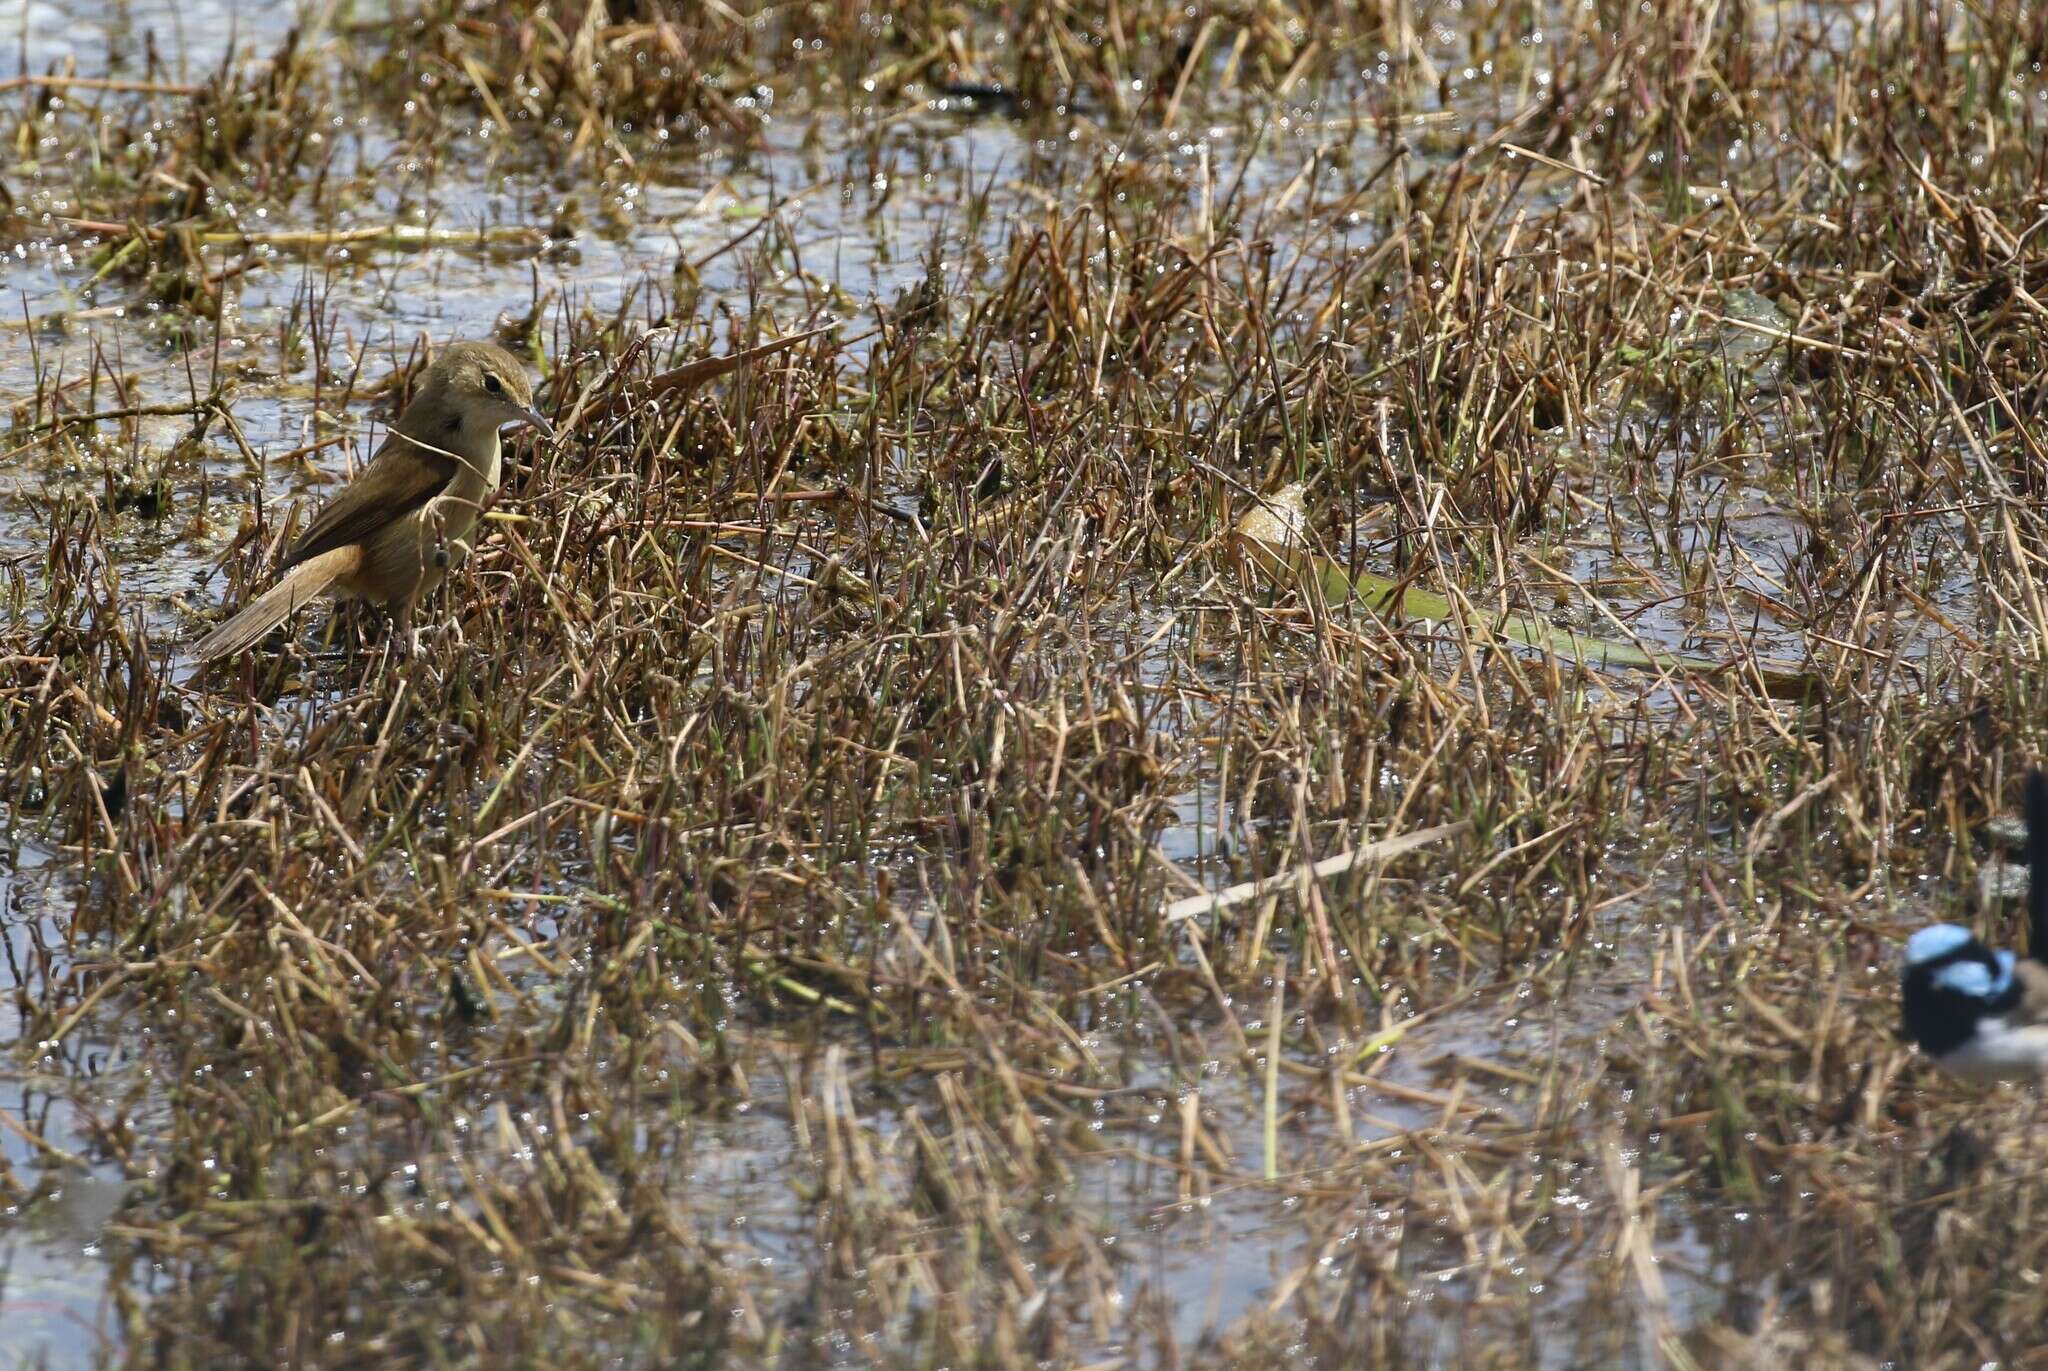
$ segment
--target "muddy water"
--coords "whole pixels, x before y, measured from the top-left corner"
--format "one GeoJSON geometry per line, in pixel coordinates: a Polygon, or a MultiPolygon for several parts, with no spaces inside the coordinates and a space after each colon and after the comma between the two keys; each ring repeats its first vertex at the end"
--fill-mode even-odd
{"type": "MultiPolygon", "coordinates": [[[[7,346],[0,350],[0,398],[13,403],[103,369],[140,377],[140,402],[171,403],[212,389],[215,366],[244,374],[234,413],[260,464],[218,440],[185,464],[162,465],[185,421],[146,420],[133,450],[108,446],[0,463],[0,558],[34,558],[45,545],[43,496],[55,488],[96,494],[159,472],[169,494],[161,517],[120,516],[112,533],[124,595],[163,645],[191,640],[195,610],[221,598],[214,567],[246,503],[316,499],[375,446],[380,428],[366,409],[316,421],[305,352],[280,346],[310,290],[320,297],[336,357],[361,353],[366,379],[397,366],[418,337],[482,336],[547,296],[610,310],[668,276],[678,257],[702,263],[703,300],[754,301],[792,323],[821,310],[852,319],[917,284],[931,258],[968,272],[1001,246],[1011,217],[1026,218],[1109,150],[1096,130],[964,116],[937,100],[925,109],[770,119],[763,149],[732,163],[654,153],[613,169],[601,201],[581,191],[583,228],[546,248],[352,246],[311,259],[290,249],[258,250],[229,299],[219,352],[175,348],[172,318],[123,280],[94,281],[98,239],[54,224],[77,211],[57,174],[13,185],[25,214],[50,226],[0,266],[7,346]],[[792,246],[781,274],[762,280],[747,253],[719,251],[773,209],[792,246]],[[989,222],[972,235],[960,207],[994,181],[989,222]],[[305,462],[267,460],[337,433],[347,438],[305,462]]],[[[1374,1237],[1387,1216],[1363,1196],[1343,1232],[1306,1233],[1285,1199],[1250,1187],[1191,1202],[1176,1193],[1175,1172],[1146,1158],[1171,1156],[1177,1129],[1169,1090],[1119,1118],[1124,1148],[1085,1172],[1078,1202],[1097,1207],[1127,1288],[1164,1295],[1175,1333],[1188,1345],[1257,1308],[1299,1266],[1374,1237]]],[[[124,1193],[119,1172],[59,1160],[60,1180],[0,1228],[0,1308],[8,1348],[61,1368],[89,1366],[120,1337],[104,1298],[99,1235],[124,1193]]],[[[563,221],[565,194],[549,174],[485,129],[472,128],[429,169],[411,162],[374,126],[346,123],[331,130],[337,165],[364,168],[365,194],[341,219],[316,218],[302,206],[250,205],[251,231],[405,223],[441,228],[554,227],[563,221]]],[[[277,4],[29,1],[0,7],[0,28],[29,72],[72,63],[81,75],[141,76],[152,45],[169,80],[263,59],[297,17],[277,4]]],[[[798,1149],[773,1087],[735,1118],[694,1125],[692,1188],[725,1196],[735,1250],[791,1268],[811,1232],[787,1181],[798,1149]]],[[[1547,1060],[1623,1006],[1640,967],[1619,961],[1564,1005],[1518,1011],[1494,998],[1440,1017],[1405,1046],[1390,1081],[1425,1091],[1437,1081],[1429,1062],[1460,1055],[1547,1060]]],[[[89,1024],[40,1061],[31,1050],[0,1070],[0,1109],[67,1154],[84,1152],[76,1112],[116,1098],[147,1128],[152,1088],[108,1024],[89,1024]]],[[[0,926],[13,984],[52,973],[74,891],[64,855],[11,822],[0,851],[0,926]]],[[[1378,135],[1305,103],[1258,144],[1251,189],[1286,184],[1309,148],[1352,142],[1365,161],[1378,135]]],[[[1757,488],[1729,496],[1739,522],[1730,577],[1768,593],[1767,567],[1793,552],[1798,528],[1757,488]]],[[[1214,849],[1239,826],[1217,794],[1199,784],[1178,802],[1184,822],[1164,836],[1162,848],[1209,884],[1229,879],[1214,849]]],[[[1411,1294],[1422,1323],[1441,1316],[1441,1352],[1454,1352],[1462,1320],[1448,1311],[1469,1291],[1457,1262],[1423,1262],[1411,1294]]],[[[1148,153],[1187,167],[1240,163],[1248,133],[1234,124],[1167,140],[1148,153]]],[[[1213,1089],[1236,1156],[1257,1156],[1258,1082],[1224,1073],[1213,1089]]],[[[1361,1140],[1435,1122],[1430,1107],[1361,1095],[1361,1140]]],[[[1589,528],[1568,569],[1592,580],[1616,571],[1615,539],[1589,528]]],[[[0,1155],[23,1177],[46,1173],[52,1160],[11,1130],[0,1134],[0,1155]]],[[[1650,641],[1678,645],[1695,627],[1672,612],[1654,611],[1637,624],[1650,641]]],[[[10,997],[0,997],[0,1038],[19,1039],[10,997]]],[[[1631,534],[1623,554],[1654,557],[1647,535],[1631,534]]],[[[750,1074],[775,1081],[771,1049],[750,1074]]],[[[1515,1092],[1502,1085],[1492,1103],[1511,1114],[1515,1092]]],[[[1561,1310],[1595,1297],[1559,1289],[1561,1310]]],[[[1610,914],[1620,927],[1643,912],[1623,906],[1610,914]]],[[[1673,1279],[1680,1299],[1710,1298],[1673,1279]]],[[[1527,1279],[1554,1280],[1537,1257],[1527,1279]]]]}

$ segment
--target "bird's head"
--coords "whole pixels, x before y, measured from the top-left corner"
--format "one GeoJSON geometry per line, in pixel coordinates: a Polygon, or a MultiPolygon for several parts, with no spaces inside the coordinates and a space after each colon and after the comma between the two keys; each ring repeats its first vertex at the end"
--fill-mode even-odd
{"type": "Polygon", "coordinates": [[[489,433],[515,423],[528,424],[545,437],[554,437],[552,425],[533,405],[532,388],[524,368],[511,353],[491,343],[463,341],[446,347],[428,369],[401,424],[416,437],[432,441],[436,430],[461,429],[489,433]],[[418,410],[425,423],[408,423],[418,410]]]}
{"type": "Polygon", "coordinates": [[[1917,931],[1907,940],[1902,978],[1902,1007],[1906,1034],[1931,1054],[1942,1055],[1967,1041],[1981,1018],[2006,1012],[2022,994],[2014,973],[2015,954],[1989,948],[1964,927],[1941,923],[1917,931]]]}

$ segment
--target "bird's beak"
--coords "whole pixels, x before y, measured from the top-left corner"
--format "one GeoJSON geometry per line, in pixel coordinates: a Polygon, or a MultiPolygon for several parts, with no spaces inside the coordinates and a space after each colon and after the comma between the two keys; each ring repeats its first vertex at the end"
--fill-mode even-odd
{"type": "Polygon", "coordinates": [[[553,425],[532,406],[528,406],[520,411],[519,418],[545,438],[552,440],[556,435],[553,425]]]}

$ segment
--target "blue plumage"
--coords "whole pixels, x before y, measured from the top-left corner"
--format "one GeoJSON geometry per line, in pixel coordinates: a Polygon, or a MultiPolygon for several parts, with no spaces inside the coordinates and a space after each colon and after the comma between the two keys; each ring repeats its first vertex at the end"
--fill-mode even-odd
{"type": "Polygon", "coordinates": [[[1994,969],[1978,961],[1971,960],[1945,966],[1933,974],[1932,983],[1935,987],[1989,1003],[1993,1001],[2009,987],[2011,979],[2010,971],[2001,969],[1994,975],[1994,969]]]}
{"type": "Polygon", "coordinates": [[[1969,930],[1955,924],[1937,924],[1919,930],[1910,936],[1906,944],[1905,959],[1908,966],[1926,963],[1947,955],[1971,941],[1973,937],[1969,930]]]}

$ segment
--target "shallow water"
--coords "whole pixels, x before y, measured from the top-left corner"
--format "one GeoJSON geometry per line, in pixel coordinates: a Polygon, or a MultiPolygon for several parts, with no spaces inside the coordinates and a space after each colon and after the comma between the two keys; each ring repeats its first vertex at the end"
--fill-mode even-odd
{"type": "MultiPolygon", "coordinates": [[[[8,0],[0,5],[0,41],[6,42],[8,70],[38,75],[52,73],[145,80],[152,45],[160,64],[158,78],[179,81],[202,78],[235,50],[271,51],[303,17],[295,6],[259,0],[8,0]]],[[[351,2],[348,7],[360,16],[373,13],[378,6],[351,2]]]]}
{"type": "MultiPolygon", "coordinates": [[[[654,150],[608,168],[602,201],[580,192],[583,228],[542,248],[443,243],[418,249],[361,244],[314,255],[259,247],[230,295],[219,356],[171,347],[164,308],[140,298],[132,280],[93,281],[102,238],[54,222],[76,211],[55,168],[16,188],[26,216],[50,229],[0,266],[15,345],[0,352],[0,397],[16,404],[104,367],[140,377],[141,403],[173,403],[212,388],[216,367],[247,372],[233,412],[262,469],[215,435],[198,459],[162,468],[170,493],[163,518],[119,517],[113,537],[126,605],[141,612],[158,647],[187,642],[223,589],[215,569],[247,504],[316,500],[374,448],[380,426],[364,405],[332,424],[311,418],[312,367],[278,346],[309,291],[317,291],[336,358],[360,352],[366,382],[400,365],[417,337],[482,336],[544,297],[648,313],[644,279],[667,279],[678,256],[701,262],[702,308],[765,309],[788,328],[819,312],[857,322],[923,280],[928,259],[968,274],[1112,141],[1085,120],[1024,123],[963,115],[936,99],[923,109],[777,116],[765,125],[763,147],[728,160],[654,150]],[[722,251],[772,208],[789,246],[767,280],[747,253],[722,251]],[[347,439],[300,462],[268,461],[333,433],[347,439]],[[961,207],[991,183],[990,216],[976,229],[961,207]]],[[[1125,1298],[1163,1297],[1176,1335],[1190,1346],[1254,1310],[1305,1262],[1324,1269],[1386,1222],[1386,1206],[1363,1196],[1348,1217],[1353,1233],[1305,1234],[1286,1188],[1244,1188],[1184,1201],[1163,1158],[1178,1144],[1175,1104],[1166,1088],[1097,1124],[1116,1149],[1087,1167],[1062,1205],[1095,1210],[1125,1298]]],[[[556,226],[566,194],[507,138],[477,127],[425,169],[375,127],[332,129],[335,164],[355,168],[364,191],[341,219],[315,222],[302,204],[249,203],[251,231],[397,223],[459,229],[556,226]]],[[[0,1307],[12,1348],[60,1368],[89,1366],[121,1336],[105,1305],[98,1240],[125,1194],[118,1166],[83,1164],[0,1229],[0,1307]]],[[[774,1263],[800,1279],[811,1222],[789,1184],[813,1159],[793,1134],[778,1053],[815,1055],[815,1044],[756,1045],[748,1073],[763,1085],[736,1115],[697,1122],[675,1146],[676,1182],[723,1205],[725,1261],[774,1263]]],[[[73,61],[80,75],[139,73],[145,34],[153,33],[169,79],[195,79],[223,62],[262,62],[296,17],[274,4],[30,2],[0,11],[0,34],[18,34],[25,71],[73,61]]],[[[1439,1016],[1404,1042],[1385,1078],[1412,1091],[1435,1091],[1447,1057],[1541,1064],[1594,1049],[1583,1037],[1625,1008],[1644,971],[1641,957],[1618,957],[1577,984],[1572,1000],[1511,1014],[1493,997],[1439,1016]]],[[[90,1150],[72,1112],[112,1093],[153,1099],[101,1022],[87,1021],[37,1066],[0,1068],[0,1106],[67,1153],[90,1150]]],[[[142,425],[139,451],[80,450],[59,464],[0,463],[0,558],[32,562],[47,545],[42,495],[54,488],[98,492],[155,469],[185,421],[165,418],[142,425]]],[[[1306,102],[1248,154],[1246,129],[1228,121],[1142,151],[1183,169],[1254,160],[1248,183],[1261,192],[1288,184],[1309,148],[1351,147],[1362,165],[1379,150],[1376,131],[1306,102]]],[[[36,948],[61,948],[76,879],[57,842],[12,823],[0,853],[0,930],[19,979],[37,976],[36,948]]],[[[1770,573],[1797,552],[1802,525],[1761,480],[1722,492],[1733,530],[1719,554],[1728,582],[1767,597],[1782,590],[1770,573]]],[[[1226,858],[1250,827],[1211,776],[1192,777],[1159,847],[1204,885],[1235,880],[1226,858]]],[[[1406,1273],[1422,1345],[1449,1356],[1467,1335],[1468,1276],[1445,1238],[1416,1240],[1406,1273]]],[[[1617,540],[1588,520],[1559,569],[1588,582],[1613,577],[1618,611],[1640,608],[1628,563],[1657,561],[1656,537],[1646,525],[1617,540]]],[[[1213,1087],[1236,1156],[1258,1156],[1261,1082],[1223,1067],[1213,1087]]],[[[1353,1089],[1360,1145],[1435,1122],[1434,1107],[1353,1089]]],[[[1673,606],[1653,605],[1629,621],[1646,642],[1689,647],[1701,623],[1673,606]]],[[[1167,1080],[1139,1035],[1110,1024],[1092,1045],[1132,1054],[1140,1087],[1167,1080]]],[[[1774,654],[1796,658],[1796,642],[1758,610],[1740,624],[1774,654]]],[[[36,1149],[11,1132],[0,1136],[0,1155],[24,1178],[44,1169],[36,1149]]],[[[1715,1304],[1715,1284],[1672,1276],[1676,1313],[1715,1304]]],[[[1560,1323],[1602,1297],[1567,1276],[1553,1293],[1560,1323]]],[[[1655,920],[1650,898],[1606,911],[1610,937],[1655,920]]],[[[1685,1232],[1664,1235],[1666,1252],[1711,1268],[1715,1254],[1685,1232]]],[[[1584,1349],[1562,1332],[1536,1348],[1544,1364],[1571,1365],[1584,1349]]],[[[511,1164],[518,1154],[481,1130],[470,1160],[511,1164]]],[[[1548,1253],[1538,1239],[1529,1278],[1573,1259],[1569,1240],[1548,1253]]],[[[1146,680],[1170,675],[1171,634],[1147,650],[1146,680]]],[[[0,1035],[21,1050],[23,1029],[10,996],[0,1003],[0,1035]]],[[[1484,1104],[1514,1118],[1523,1099],[1498,1081],[1484,1104]]],[[[1144,644],[1160,625],[1143,617],[1107,630],[1144,644]]],[[[905,1125],[881,1108],[862,1121],[885,1140],[905,1125]]],[[[829,1349],[826,1362],[857,1365],[856,1349],[829,1349]]],[[[885,499],[912,501],[910,470],[885,499]]],[[[1709,531],[1689,524],[1677,535],[1700,546],[1709,531]]]]}

